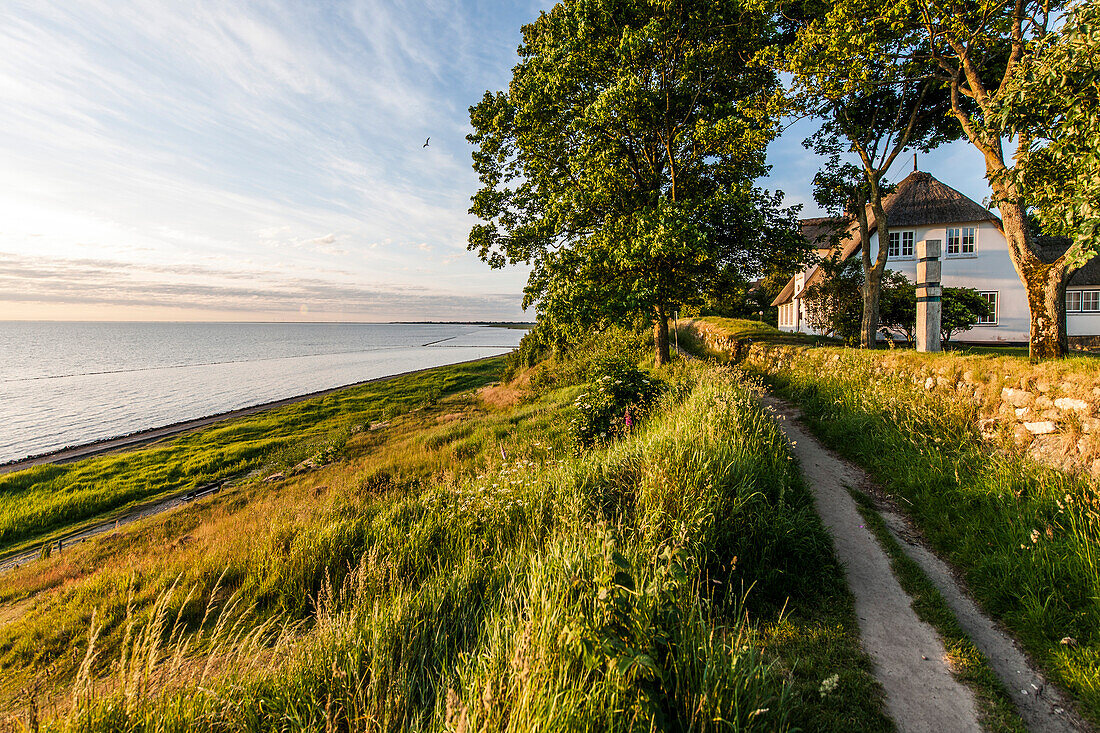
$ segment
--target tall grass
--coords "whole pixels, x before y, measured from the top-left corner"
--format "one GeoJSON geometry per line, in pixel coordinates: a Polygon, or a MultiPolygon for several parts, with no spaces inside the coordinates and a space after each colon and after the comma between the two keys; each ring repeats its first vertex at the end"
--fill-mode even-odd
{"type": "MultiPolygon", "coordinates": [[[[796,725],[839,730],[888,730],[876,688],[850,634],[831,635],[833,654],[782,655],[786,643],[767,629],[790,629],[790,608],[850,624],[850,605],[829,546],[779,433],[732,374],[699,365],[675,377],[681,385],[645,427],[623,440],[575,458],[512,447],[512,458],[485,465],[479,474],[443,475],[424,485],[363,494],[349,486],[328,495],[322,521],[275,518],[246,560],[230,552],[224,570],[199,584],[193,575],[164,587],[139,610],[135,600],[115,623],[122,643],[101,649],[104,632],[93,633],[71,697],[71,711],[53,724],[66,730],[360,730],[591,729],[784,730],[796,725]],[[842,682],[835,696],[819,691],[821,681],[834,675],[842,682]],[[267,625],[255,625],[258,609],[266,609],[267,625]]],[[[515,413],[549,404],[544,417],[557,422],[572,393],[565,387],[515,413]]],[[[529,435],[527,444],[558,440],[552,433],[529,435]]],[[[822,639],[826,631],[808,622],[805,627],[822,639]]],[[[98,613],[93,628],[109,623],[98,613]]]]}
{"type": "Polygon", "coordinates": [[[1012,629],[1025,646],[1081,703],[1085,715],[1100,722],[1100,503],[1095,486],[1087,479],[1049,469],[982,442],[975,403],[965,397],[916,388],[910,380],[884,372],[873,354],[837,351],[839,360],[823,371],[810,360],[794,360],[767,376],[781,393],[798,401],[810,426],[824,441],[871,472],[918,525],[933,545],[964,573],[968,585],[984,608],[1012,629]]]}

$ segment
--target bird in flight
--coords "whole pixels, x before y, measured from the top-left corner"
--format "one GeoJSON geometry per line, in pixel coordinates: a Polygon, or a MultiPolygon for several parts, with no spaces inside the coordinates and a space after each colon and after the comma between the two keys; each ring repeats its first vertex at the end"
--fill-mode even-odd
{"type": "Polygon", "coordinates": [[[427,147],[429,146],[430,138],[429,136],[422,147],[427,147]]]}

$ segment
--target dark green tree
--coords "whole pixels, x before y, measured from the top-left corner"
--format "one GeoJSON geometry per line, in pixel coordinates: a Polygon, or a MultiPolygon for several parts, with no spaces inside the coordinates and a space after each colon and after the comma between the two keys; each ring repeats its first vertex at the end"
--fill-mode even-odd
{"type": "Polygon", "coordinates": [[[880,305],[880,327],[889,333],[903,336],[908,346],[912,346],[915,341],[916,313],[916,285],[903,274],[892,270],[887,270],[883,278],[880,305]]]}
{"type": "Polygon", "coordinates": [[[752,180],[764,172],[764,148],[776,130],[767,110],[778,85],[774,72],[753,60],[773,31],[762,14],[751,12],[738,0],[565,0],[522,29],[523,42],[507,93],[489,93],[471,109],[473,161],[481,182],[470,211],[481,220],[470,232],[469,247],[492,267],[525,262],[531,266],[523,307],[536,306],[540,321],[552,328],[640,321],[653,326],[657,364],[668,360],[668,318],[676,307],[701,303],[718,274],[731,266],[744,273],[762,270],[774,250],[786,248],[786,257],[797,261],[804,247],[793,226],[775,242],[766,233],[789,225],[793,215],[768,204],[773,198],[753,189],[752,180]]]}
{"type": "Polygon", "coordinates": [[[954,335],[970,330],[978,323],[981,318],[991,315],[990,304],[976,290],[969,288],[943,288],[941,304],[941,339],[943,344],[948,344],[954,335]]]}
{"type": "Polygon", "coordinates": [[[807,287],[802,299],[807,311],[806,320],[809,326],[823,335],[836,337],[849,344],[859,343],[862,309],[861,286],[863,279],[860,262],[855,258],[841,260],[838,253],[818,263],[822,275],[807,287]]]}

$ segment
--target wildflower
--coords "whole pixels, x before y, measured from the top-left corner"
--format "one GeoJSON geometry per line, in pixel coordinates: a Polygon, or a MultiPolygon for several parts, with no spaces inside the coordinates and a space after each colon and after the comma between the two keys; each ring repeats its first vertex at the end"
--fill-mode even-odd
{"type": "Polygon", "coordinates": [[[1033,529],[1030,536],[1031,542],[1035,545],[1037,543],[1040,537],[1040,533],[1037,529],[1033,529]]]}
{"type": "Polygon", "coordinates": [[[823,697],[836,690],[839,684],[839,674],[835,674],[823,680],[820,686],[819,691],[820,695],[823,697]]]}

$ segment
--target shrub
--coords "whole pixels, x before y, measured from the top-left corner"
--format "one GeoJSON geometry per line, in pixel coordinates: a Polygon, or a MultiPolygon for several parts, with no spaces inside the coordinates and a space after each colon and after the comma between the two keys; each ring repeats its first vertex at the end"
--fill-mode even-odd
{"type": "Polygon", "coordinates": [[[570,424],[574,439],[579,447],[587,448],[608,442],[625,434],[646,415],[661,392],[664,383],[622,359],[610,358],[596,363],[594,377],[585,390],[574,402],[575,414],[570,424]]]}

